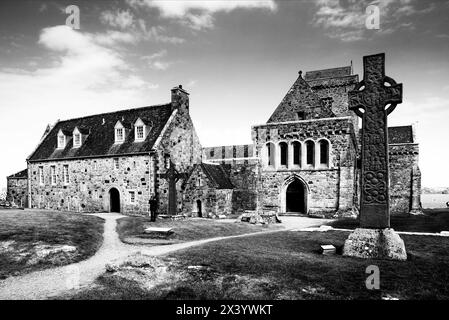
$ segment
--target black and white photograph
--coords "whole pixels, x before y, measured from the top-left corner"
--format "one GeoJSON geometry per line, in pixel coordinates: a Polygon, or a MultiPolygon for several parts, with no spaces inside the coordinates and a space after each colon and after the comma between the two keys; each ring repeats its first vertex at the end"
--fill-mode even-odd
{"type": "Polygon", "coordinates": [[[393,300],[449,300],[449,80],[449,1],[441,0],[35,0],[0,1],[0,300],[50,300],[54,301],[119,300],[171,301],[160,315],[195,318],[223,318],[274,317],[282,303],[335,300],[372,301],[394,304],[393,300]]]}

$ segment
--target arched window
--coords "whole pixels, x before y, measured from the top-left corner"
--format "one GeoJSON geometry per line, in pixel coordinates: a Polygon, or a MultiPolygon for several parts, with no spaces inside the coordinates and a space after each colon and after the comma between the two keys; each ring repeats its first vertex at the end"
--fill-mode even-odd
{"type": "Polygon", "coordinates": [[[275,146],[274,144],[270,142],[265,145],[266,151],[266,162],[267,166],[275,166],[275,146]]]}
{"type": "Polygon", "coordinates": [[[288,152],[288,146],[286,142],[281,142],[280,144],[279,142],[280,158],[280,165],[283,166],[287,166],[288,152]]]}
{"type": "Polygon", "coordinates": [[[293,143],[292,141],[293,153],[293,165],[300,166],[301,164],[301,145],[298,141],[294,141],[293,143]]]}
{"type": "Polygon", "coordinates": [[[313,141],[307,141],[306,144],[306,164],[309,165],[314,165],[315,149],[315,145],[313,141]]]}
{"type": "Polygon", "coordinates": [[[329,163],[329,142],[326,140],[322,140],[319,142],[320,152],[320,164],[323,165],[328,165],[329,163]]]}

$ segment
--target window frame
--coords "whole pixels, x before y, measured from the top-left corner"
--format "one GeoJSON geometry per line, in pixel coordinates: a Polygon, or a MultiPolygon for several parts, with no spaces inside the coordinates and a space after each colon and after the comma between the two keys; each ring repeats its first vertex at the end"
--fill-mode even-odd
{"type": "Polygon", "coordinates": [[[50,168],[50,177],[51,185],[56,185],[57,183],[56,166],[54,165],[53,164],[50,168]]]}
{"type": "Polygon", "coordinates": [[[63,167],[63,183],[66,185],[70,184],[70,179],[69,166],[68,164],[64,164],[63,167]]]}
{"type": "Polygon", "coordinates": [[[76,148],[77,148],[81,147],[82,143],[82,138],[81,133],[77,132],[73,134],[73,147],[76,148]],[[77,140],[78,138],[78,142],[77,140]]]}
{"type": "Polygon", "coordinates": [[[145,140],[145,126],[141,125],[137,125],[139,126],[136,126],[136,141],[141,141],[145,140]],[[141,130],[141,131],[139,130],[140,128],[141,130]],[[140,136],[141,133],[141,138],[140,136]]]}
{"type": "Polygon", "coordinates": [[[45,185],[44,168],[43,166],[39,166],[38,169],[38,177],[39,185],[45,185]]]}
{"type": "Polygon", "coordinates": [[[283,167],[287,167],[288,166],[289,150],[287,142],[282,141],[280,142],[279,143],[279,165],[283,167]]]}
{"type": "Polygon", "coordinates": [[[66,135],[61,132],[57,134],[57,149],[65,149],[67,141],[66,135]],[[61,140],[62,137],[62,142],[61,140]]]}
{"type": "Polygon", "coordinates": [[[316,159],[315,158],[315,142],[311,140],[307,140],[305,143],[305,147],[306,155],[305,162],[307,166],[315,166],[316,159]],[[311,150],[309,150],[309,145],[311,148],[311,150]],[[309,162],[309,159],[311,159],[311,162],[309,162]],[[311,151],[313,152],[308,152],[311,151]]]}

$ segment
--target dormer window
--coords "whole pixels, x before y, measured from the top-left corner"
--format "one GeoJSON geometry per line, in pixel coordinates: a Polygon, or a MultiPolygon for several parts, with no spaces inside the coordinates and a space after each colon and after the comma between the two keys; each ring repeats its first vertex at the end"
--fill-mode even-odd
{"type": "Polygon", "coordinates": [[[123,143],[125,140],[125,129],[123,125],[120,121],[118,121],[115,126],[115,143],[123,143]]]}
{"type": "Polygon", "coordinates": [[[135,125],[135,141],[136,141],[140,142],[145,140],[146,136],[146,126],[144,122],[139,118],[136,122],[135,125]]]}
{"type": "Polygon", "coordinates": [[[60,149],[64,149],[66,145],[66,135],[60,130],[57,136],[57,148],[60,149]]]}
{"type": "Polygon", "coordinates": [[[79,132],[78,128],[75,128],[73,132],[73,147],[75,148],[79,148],[81,146],[82,142],[82,137],[80,131],[79,132]]]}

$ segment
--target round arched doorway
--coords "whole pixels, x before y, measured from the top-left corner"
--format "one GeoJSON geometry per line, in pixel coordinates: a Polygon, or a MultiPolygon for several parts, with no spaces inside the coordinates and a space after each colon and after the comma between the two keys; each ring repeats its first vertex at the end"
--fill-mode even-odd
{"type": "Polygon", "coordinates": [[[296,213],[296,214],[300,213],[307,214],[307,189],[302,181],[298,179],[294,179],[290,183],[285,190],[285,212],[290,213],[296,213]]]}
{"type": "Polygon", "coordinates": [[[112,188],[109,192],[110,202],[110,212],[120,213],[120,193],[116,188],[112,188]]]}

